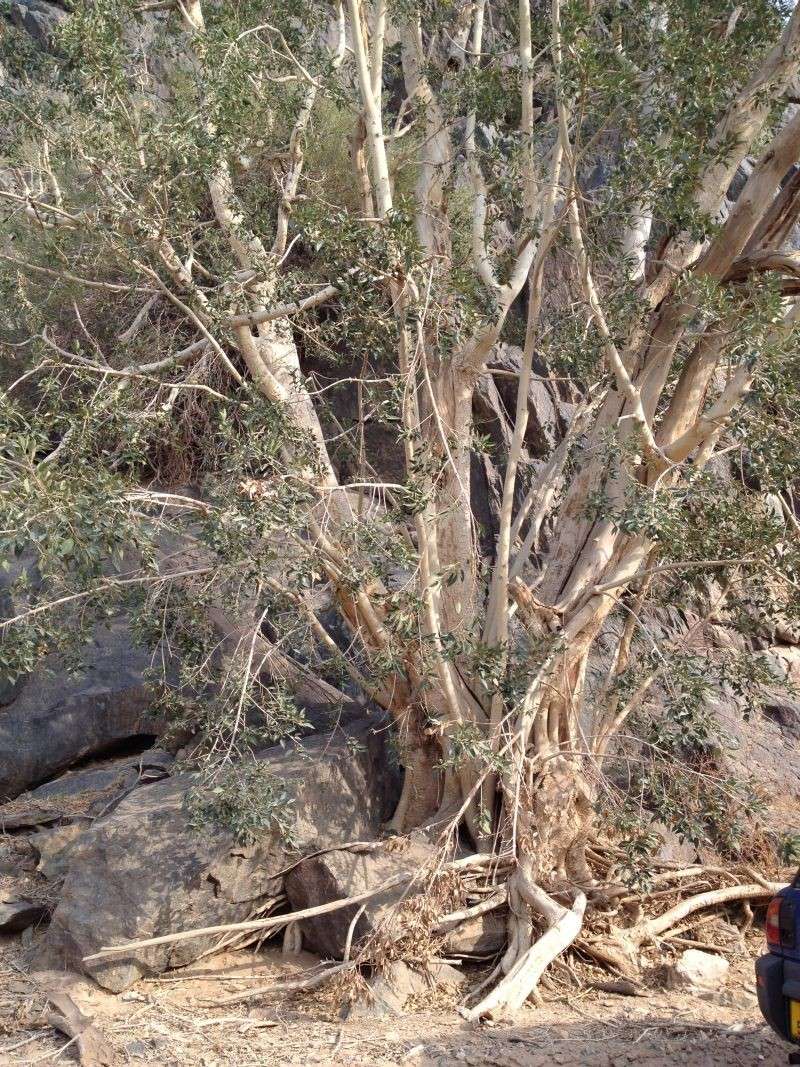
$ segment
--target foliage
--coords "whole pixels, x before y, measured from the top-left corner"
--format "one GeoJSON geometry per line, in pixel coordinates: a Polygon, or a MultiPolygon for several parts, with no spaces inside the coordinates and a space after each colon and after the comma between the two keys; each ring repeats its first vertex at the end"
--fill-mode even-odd
{"type": "Polygon", "coordinates": [[[215,774],[209,775],[205,781],[193,787],[187,795],[186,805],[192,827],[202,829],[211,826],[220,827],[230,832],[236,841],[245,845],[251,844],[267,833],[275,833],[286,845],[291,845],[294,827],[293,798],[282,782],[269,772],[268,768],[256,761],[244,761],[225,766],[215,774]]]}
{"type": "MultiPolygon", "coordinates": [[[[701,256],[725,238],[740,153],[759,154],[783,123],[782,88],[774,78],[757,101],[737,96],[788,24],[789,5],[757,0],[732,14],[727,0],[565,2],[556,26],[550,5],[533,5],[528,71],[517,5],[491,3],[479,53],[470,50],[476,8],[446,2],[390,3],[391,35],[367,87],[354,57],[359,28],[334,7],[303,2],[238,3],[142,8],[127,0],[77,2],[49,52],[28,63],[29,42],[14,32],[3,50],[1,197],[6,212],[0,258],[4,398],[0,410],[0,551],[20,618],[3,629],[0,664],[13,681],[51,650],[76,654],[100,620],[126,610],[152,653],[152,680],[179,736],[193,735],[207,771],[196,812],[222,817],[243,838],[284,822],[282,792],[246,761],[258,745],[301,733],[308,724],[285,675],[323,677],[340,700],[377,701],[393,713],[397,752],[436,748],[430,771],[463,800],[473,837],[516,833],[521,781],[565,753],[591,778],[586,751],[654,671],[667,715],[637,701],[625,725],[645,755],[629,786],[637,801],[688,838],[736,851],[742,831],[725,816],[733,796],[751,804],[753,793],[721,771],[721,729],[708,708],[712,689],[758,694],[769,682],[756,658],[708,660],[675,648],[636,652],[590,703],[583,696],[587,666],[614,606],[635,617],[712,592],[755,631],[778,596],[787,622],[800,617],[794,431],[799,413],[796,333],[784,316],[796,296],[794,266],[753,267],[711,276],[701,256]],[[560,418],[594,404],[560,465],[536,467],[511,409],[473,431],[472,398],[494,345],[526,338],[560,418]],[[703,343],[720,345],[695,410],[678,403],[703,343]],[[754,112],[747,145],[720,133],[737,104],[754,112]],[[673,420],[699,434],[674,464],[666,455],[673,420]],[[749,382],[711,428],[701,425],[746,370],[749,382]],[[643,215],[649,219],[640,278],[629,238],[643,215]],[[489,510],[499,534],[479,541],[475,528],[489,510]],[[711,196],[712,177],[730,163],[730,186],[711,196]],[[487,473],[495,504],[480,499],[478,472],[487,473]],[[537,535],[522,543],[539,506],[537,535]],[[485,803],[477,778],[498,792],[485,803]],[[519,504],[533,478],[527,518],[519,504]],[[608,352],[621,352],[627,383],[608,352]]],[[[645,833],[626,831],[632,869],[653,844],[645,833]]]]}

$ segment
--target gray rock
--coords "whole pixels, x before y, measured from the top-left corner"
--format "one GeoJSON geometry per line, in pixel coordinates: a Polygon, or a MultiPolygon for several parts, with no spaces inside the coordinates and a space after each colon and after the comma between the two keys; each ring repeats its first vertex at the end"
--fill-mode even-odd
{"type": "Polygon", "coordinates": [[[50,882],[60,882],[67,874],[73,854],[77,847],[82,835],[91,824],[90,819],[79,819],[62,826],[41,830],[31,835],[28,840],[38,855],[37,871],[50,882]]]}
{"type": "Polygon", "coordinates": [[[86,757],[106,751],[115,744],[136,737],[155,737],[162,725],[148,713],[151,700],[142,676],[150,657],[133,643],[129,628],[122,622],[116,621],[97,628],[92,645],[86,651],[84,668],[79,676],[66,676],[56,656],[49,657],[26,681],[16,698],[0,710],[0,799],[9,799],[42,782],[86,757]]]}
{"type": "Polygon", "coordinates": [[[46,917],[48,910],[46,906],[27,899],[12,899],[10,900],[0,900],[0,933],[6,934],[13,933],[18,933],[41,921],[46,917]]]}
{"type": "Polygon", "coordinates": [[[30,34],[38,44],[46,48],[50,48],[53,42],[53,38],[60,25],[67,17],[67,12],[60,6],[47,0],[16,0],[11,3],[9,12],[11,21],[14,25],[30,34]]]}
{"type": "MultiPolygon", "coordinates": [[[[478,381],[476,391],[477,415],[497,419],[501,427],[501,436],[506,443],[510,435],[516,403],[518,375],[521,366],[522,350],[515,346],[500,342],[493,350],[487,362],[487,371],[478,381]]],[[[572,409],[572,405],[563,405],[561,399],[553,394],[535,369],[528,391],[528,424],[526,429],[525,444],[531,458],[545,458],[551,453],[566,429],[572,409]]]]}
{"type": "Polygon", "coordinates": [[[723,752],[725,765],[744,780],[754,778],[762,789],[775,799],[770,807],[770,828],[779,831],[795,832],[797,828],[797,801],[800,796],[800,766],[792,754],[797,743],[792,734],[794,716],[790,712],[795,699],[786,693],[783,699],[773,699],[763,713],[755,713],[747,701],[733,696],[711,702],[711,706],[730,741],[723,752]]]}
{"type": "MultiPolygon", "coordinates": [[[[110,991],[123,991],[140,977],[190,963],[217,942],[215,935],[147,948],[105,960],[84,963],[82,958],[103,946],[190,929],[244,920],[262,900],[281,891],[283,870],[292,860],[292,850],[276,834],[267,834],[250,847],[237,846],[230,834],[212,825],[193,830],[184,802],[193,781],[189,776],[178,776],[131,793],[111,814],[95,822],[72,854],[60,901],[44,941],[44,964],[84,971],[110,991]]],[[[397,782],[387,771],[385,728],[375,732],[368,723],[312,739],[297,748],[269,750],[261,756],[293,796],[294,846],[304,852],[374,835],[396,799],[397,782]]]]}
{"type": "Polygon", "coordinates": [[[124,1047],[125,1052],[131,1057],[139,1059],[150,1059],[154,1051],[154,1044],[149,1041],[139,1040],[134,1040],[127,1043],[124,1047]]]}
{"type": "MultiPolygon", "coordinates": [[[[304,860],[289,871],[285,879],[285,890],[293,910],[305,909],[368,891],[399,875],[414,876],[434,855],[434,849],[426,842],[411,841],[402,849],[382,850],[366,853],[338,850],[304,860]]],[[[361,906],[354,904],[336,911],[301,921],[304,947],[327,958],[342,959],[349,929],[361,906]]],[[[380,928],[385,937],[391,938],[397,920],[396,905],[405,897],[420,890],[405,883],[371,898],[353,930],[353,949],[380,928]]]]}
{"type": "Polygon", "coordinates": [[[505,912],[498,910],[471,919],[461,924],[448,935],[444,947],[444,953],[449,956],[459,956],[484,959],[495,955],[505,947],[507,936],[506,922],[508,917],[505,912]]]}
{"type": "Polygon", "coordinates": [[[96,762],[89,766],[70,771],[25,793],[0,806],[0,829],[12,830],[36,827],[88,816],[95,817],[108,813],[132,788],[159,780],[168,774],[175,758],[157,749],[152,749],[138,755],[96,762]]]}
{"type": "Polygon", "coordinates": [[[376,975],[369,981],[367,991],[347,1006],[346,1017],[349,1021],[376,1019],[394,1015],[401,1015],[406,1001],[411,995],[424,993],[426,986],[423,977],[403,963],[398,961],[389,965],[386,970],[376,975]]]}
{"type": "Polygon", "coordinates": [[[788,741],[795,742],[800,738],[800,701],[785,694],[775,695],[764,704],[763,711],[766,718],[776,723],[781,732],[788,741]]]}
{"type": "Polygon", "coordinates": [[[726,959],[719,955],[695,949],[687,949],[669,969],[667,975],[667,986],[673,989],[685,989],[709,992],[719,990],[727,981],[730,965],[726,959]]]}
{"type": "Polygon", "coordinates": [[[661,840],[661,844],[652,858],[660,862],[673,863],[680,863],[687,866],[696,862],[698,857],[696,848],[688,840],[684,839],[660,821],[654,820],[649,823],[649,830],[658,835],[661,840]]]}
{"type": "Polygon", "coordinates": [[[445,964],[433,964],[417,970],[402,962],[394,961],[370,980],[367,992],[349,1005],[346,1014],[348,1020],[365,1020],[403,1014],[408,999],[429,997],[431,990],[435,988],[450,992],[457,990],[463,981],[463,976],[457,969],[445,964]]]}

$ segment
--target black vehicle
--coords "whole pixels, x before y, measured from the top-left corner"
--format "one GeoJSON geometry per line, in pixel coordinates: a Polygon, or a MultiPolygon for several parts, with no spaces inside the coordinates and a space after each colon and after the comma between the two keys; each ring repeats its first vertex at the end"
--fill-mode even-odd
{"type": "MultiPolygon", "coordinates": [[[[800,1046],[800,869],[791,884],[779,892],[768,905],[766,923],[766,938],[769,952],[758,959],[755,966],[759,1007],[768,1024],[785,1040],[800,1046]]],[[[800,1063],[800,1052],[790,1054],[789,1063],[800,1063]]]]}

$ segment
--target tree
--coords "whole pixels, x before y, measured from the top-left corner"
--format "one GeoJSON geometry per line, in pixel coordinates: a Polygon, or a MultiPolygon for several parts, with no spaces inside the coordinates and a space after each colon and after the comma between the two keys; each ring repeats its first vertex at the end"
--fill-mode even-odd
{"type": "MultiPolygon", "coordinates": [[[[795,338],[797,258],[785,245],[799,215],[800,114],[787,101],[800,66],[800,11],[764,0],[742,9],[714,3],[405,3],[363,5],[137,4],[108,0],[76,6],[43,73],[7,90],[5,285],[15,311],[7,351],[26,366],[6,391],[3,497],[7,546],[36,542],[44,586],[5,628],[7,662],[21,670],[63,633],[63,612],[79,606],[83,622],[134,593],[165,670],[178,655],[182,679],[169,698],[202,722],[213,774],[250,744],[252,726],[276,736],[301,724],[284,691],[313,685],[344,701],[344,689],[390,713],[405,781],[392,829],[429,826],[448,844],[462,827],[476,850],[511,860],[509,945],[496,987],[471,1011],[475,1018],[519,1008],[550,961],[578,935],[586,903],[608,900],[595,817],[605,769],[623,726],[674,668],[682,649],[641,652],[639,627],[648,603],[713,575],[709,616],[772,581],[791,605],[796,596],[791,428],[798,401],[795,338]],[[475,521],[474,394],[500,341],[521,341],[515,411],[509,416],[495,542],[486,557],[475,521]],[[568,377],[576,403],[569,428],[544,462],[532,464],[526,437],[531,380],[541,372],[551,390],[568,377]],[[746,455],[762,488],[777,493],[781,519],[723,480],[716,455],[746,455]],[[601,684],[590,666],[599,635],[617,635],[601,684]],[[342,383],[355,393],[353,425],[338,422],[342,383]],[[323,359],[357,369],[325,383],[323,359]]],[[[595,949],[619,962],[627,945],[595,949]]]]}

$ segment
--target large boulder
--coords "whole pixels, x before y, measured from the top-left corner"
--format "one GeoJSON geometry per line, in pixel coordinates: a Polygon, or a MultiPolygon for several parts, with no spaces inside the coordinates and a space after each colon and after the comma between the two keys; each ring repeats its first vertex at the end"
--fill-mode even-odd
{"type": "Polygon", "coordinates": [[[8,16],[14,25],[30,34],[39,45],[45,48],[50,48],[62,22],[68,17],[63,5],[42,0],[12,0],[8,9],[8,16]]]}
{"type": "MultiPolygon", "coordinates": [[[[304,948],[327,958],[342,959],[349,936],[353,953],[364,942],[377,933],[390,942],[403,933],[402,905],[425,889],[427,875],[435,871],[438,851],[422,836],[404,841],[396,847],[364,850],[338,850],[305,859],[288,872],[283,886],[294,911],[314,907],[352,896],[356,896],[398,879],[404,879],[401,883],[390,887],[361,904],[356,903],[300,922],[304,948]]],[[[443,955],[483,959],[493,956],[504,947],[506,940],[506,914],[501,912],[491,912],[461,924],[446,934],[443,955]]]]}
{"type": "Polygon", "coordinates": [[[85,964],[82,959],[103,946],[246,919],[267,899],[281,892],[284,869],[300,854],[375,835],[395,800],[397,783],[387,758],[385,722],[379,731],[366,722],[308,740],[294,747],[272,749],[260,755],[291,796],[291,844],[276,833],[267,833],[252,846],[238,846],[231,834],[212,824],[195,829],[184,801],[195,780],[184,774],[133,792],[109,815],[95,822],[71,852],[61,899],[44,942],[44,964],[85,971],[109,991],[122,991],[141,977],[190,963],[217,942],[214,935],[140,950],[85,964]]]}
{"type": "Polygon", "coordinates": [[[175,758],[163,750],[149,749],[141,753],[99,761],[67,772],[0,805],[0,831],[30,829],[73,821],[79,819],[96,818],[109,813],[125,795],[138,786],[151,783],[168,775],[175,758]]]}
{"type": "Polygon", "coordinates": [[[80,760],[112,750],[115,745],[137,737],[144,743],[158,734],[160,723],[150,714],[151,698],[142,675],[149,662],[148,654],[134,644],[128,625],[121,621],[114,621],[96,629],[91,645],[85,650],[83,666],[79,674],[68,675],[55,655],[47,658],[26,680],[12,701],[0,709],[0,800],[9,799],[57,774],[80,760]]]}
{"type": "Polygon", "coordinates": [[[405,898],[420,891],[421,885],[412,885],[412,878],[424,871],[425,866],[435,860],[435,850],[425,841],[408,841],[402,848],[362,853],[348,850],[337,850],[303,860],[289,871],[285,879],[285,890],[293,910],[306,909],[373,890],[383,884],[399,878],[407,878],[406,882],[392,887],[369,899],[363,907],[353,904],[328,913],[302,920],[300,924],[304,947],[326,958],[342,959],[351,925],[353,949],[380,929],[385,936],[391,937],[397,921],[397,905],[405,898]]]}

